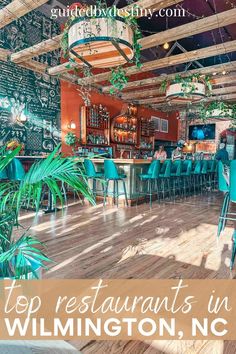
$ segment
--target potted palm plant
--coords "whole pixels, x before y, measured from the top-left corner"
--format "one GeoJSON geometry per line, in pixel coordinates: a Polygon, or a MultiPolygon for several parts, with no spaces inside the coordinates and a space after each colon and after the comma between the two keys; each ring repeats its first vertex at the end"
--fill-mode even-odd
{"type": "MultiPolygon", "coordinates": [[[[20,237],[16,237],[15,232],[15,227],[18,223],[19,214],[22,206],[30,207],[34,207],[37,213],[40,207],[43,194],[43,190],[46,186],[52,194],[54,201],[64,204],[64,197],[60,187],[60,183],[64,183],[68,185],[76,191],[84,196],[90,203],[95,204],[94,199],[91,191],[84,176],[83,170],[78,165],[76,158],[63,158],[59,153],[60,145],[47,158],[41,161],[34,163],[21,181],[2,181],[0,184],[0,277],[4,278],[27,279],[39,277],[41,269],[46,267],[46,263],[52,262],[46,255],[43,250],[44,246],[42,242],[30,234],[28,229],[20,237]]],[[[6,155],[3,148],[0,152],[0,172],[4,170],[19,152],[21,148],[20,146],[6,155]]]]}

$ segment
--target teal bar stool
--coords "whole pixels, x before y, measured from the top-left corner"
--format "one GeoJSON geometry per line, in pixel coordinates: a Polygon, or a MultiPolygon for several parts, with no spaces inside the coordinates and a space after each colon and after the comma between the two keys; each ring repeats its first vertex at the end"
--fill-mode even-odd
{"type": "Polygon", "coordinates": [[[188,195],[190,195],[191,191],[191,180],[192,164],[192,160],[185,160],[184,162],[183,160],[182,167],[181,176],[182,180],[183,192],[184,197],[186,197],[187,193],[187,189],[188,191],[188,195]]]}
{"type": "MultiPolygon", "coordinates": [[[[226,222],[226,218],[225,220],[228,210],[230,201],[229,190],[230,190],[229,183],[228,185],[224,176],[224,165],[222,161],[219,161],[218,166],[218,181],[219,191],[223,192],[224,193],[224,197],[222,206],[219,218],[217,234],[217,236],[218,238],[223,230],[224,230],[226,222]]],[[[227,165],[230,169],[230,164],[231,163],[227,162],[227,165]]]]}
{"type": "Polygon", "coordinates": [[[3,180],[7,180],[8,178],[7,171],[8,170],[4,169],[0,171],[0,181],[3,180]]]}
{"type": "Polygon", "coordinates": [[[193,169],[191,173],[191,177],[193,188],[194,195],[196,195],[196,190],[200,191],[200,178],[202,166],[202,160],[198,160],[194,162],[193,169]]]}
{"type": "MultiPolygon", "coordinates": [[[[236,203],[236,160],[234,160],[229,163],[225,161],[224,162],[219,161],[219,189],[225,193],[223,204],[221,211],[221,215],[219,218],[218,230],[217,234],[218,238],[224,229],[227,221],[236,221],[236,213],[228,212],[231,203],[236,203]],[[227,182],[225,177],[224,177],[226,166],[230,167],[229,168],[229,185],[227,182]]],[[[230,269],[233,269],[236,253],[236,227],[234,233],[232,237],[232,252],[230,265],[230,269]]]]}
{"type": "Polygon", "coordinates": [[[216,164],[217,164],[216,160],[208,160],[207,163],[207,185],[210,189],[212,191],[214,189],[215,183],[216,164]]]}
{"type": "Polygon", "coordinates": [[[25,175],[25,171],[23,166],[20,160],[16,158],[15,157],[7,167],[7,171],[8,179],[12,181],[21,181],[24,179],[25,175]]]}
{"type": "Polygon", "coordinates": [[[168,195],[168,196],[171,200],[171,181],[170,183],[171,177],[171,169],[172,161],[170,160],[166,160],[162,163],[159,175],[159,179],[160,183],[161,191],[163,199],[164,201],[166,194],[167,191],[168,195]]]}
{"type": "Polygon", "coordinates": [[[139,178],[141,182],[146,182],[146,190],[145,192],[145,188],[143,192],[140,191],[141,187],[141,183],[139,183],[138,194],[137,203],[138,203],[140,195],[141,194],[145,195],[146,196],[144,197],[149,196],[149,203],[151,207],[152,205],[152,198],[153,194],[157,194],[157,197],[159,201],[158,181],[160,170],[160,161],[158,160],[154,160],[156,161],[152,161],[146,174],[141,174],[140,173],[139,178]]]}
{"type": "MultiPolygon", "coordinates": [[[[100,180],[104,179],[104,174],[101,172],[97,172],[93,163],[90,159],[85,159],[84,162],[84,164],[86,175],[87,178],[92,180],[93,186],[92,190],[94,195],[96,196],[97,192],[97,181],[100,180]]],[[[103,190],[103,183],[101,183],[102,185],[102,192],[103,190]]]]}
{"type": "Polygon", "coordinates": [[[113,160],[106,159],[108,160],[104,160],[104,175],[105,179],[104,198],[104,207],[106,204],[106,199],[108,195],[109,181],[113,181],[114,185],[113,186],[113,190],[112,195],[118,207],[119,197],[121,195],[125,195],[126,206],[127,205],[128,207],[128,201],[126,188],[125,179],[127,176],[124,174],[120,174],[113,160]],[[125,191],[120,193],[119,188],[119,181],[121,181],[123,185],[123,189],[125,191]]]}
{"type": "Polygon", "coordinates": [[[200,177],[200,191],[201,193],[206,189],[207,185],[207,181],[208,165],[208,160],[202,160],[202,163],[200,177]]]}
{"type": "Polygon", "coordinates": [[[176,197],[176,193],[177,191],[180,197],[181,195],[181,182],[182,164],[182,160],[175,160],[177,161],[173,161],[171,167],[171,171],[172,189],[173,195],[174,201],[176,197]]]}

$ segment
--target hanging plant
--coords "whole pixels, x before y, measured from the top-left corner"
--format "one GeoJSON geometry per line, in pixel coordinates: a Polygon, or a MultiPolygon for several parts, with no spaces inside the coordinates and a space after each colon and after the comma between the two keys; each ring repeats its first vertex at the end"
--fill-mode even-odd
{"type": "Polygon", "coordinates": [[[190,76],[184,77],[180,75],[176,75],[173,79],[167,79],[162,82],[161,87],[161,91],[166,93],[166,97],[168,100],[181,101],[196,101],[200,100],[211,93],[212,87],[210,79],[210,76],[205,76],[198,74],[194,74],[190,76]]]}
{"type": "Polygon", "coordinates": [[[222,101],[213,101],[207,105],[203,105],[200,107],[199,114],[200,119],[204,120],[205,121],[209,119],[233,120],[236,120],[236,105],[229,104],[222,101]]]}
{"type": "MultiPolygon", "coordinates": [[[[138,41],[142,36],[136,18],[130,13],[125,12],[118,17],[117,10],[115,6],[108,8],[106,3],[98,0],[93,7],[100,10],[99,13],[88,11],[92,7],[83,7],[85,15],[82,17],[72,16],[67,22],[64,29],[61,42],[62,51],[64,57],[69,59],[68,69],[73,69],[77,63],[88,68],[108,68],[112,70],[110,81],[114,88],[113,93],[120,91],[124,88],[128,80],[125,76],[124,65],[133,62],[139,69],[142,65],[140,61],[141,53],[141,46],[138,41]]],[[[92,75],[91,70],[89,75],[80,67],[79,72],[86,78],[92,75]]]]}
{"type": "Polygon", "coordinates": [[[123,90],[123,89],[126,85],[128,81],[128,79],[125,74],[125,70],[121,67],[116,68],[118,69],[112,69],[112,75],[111,73],[110,83],[111,83],[113,87],[110,90],[110,94],[114,94],[115,93],[123,90]]]}

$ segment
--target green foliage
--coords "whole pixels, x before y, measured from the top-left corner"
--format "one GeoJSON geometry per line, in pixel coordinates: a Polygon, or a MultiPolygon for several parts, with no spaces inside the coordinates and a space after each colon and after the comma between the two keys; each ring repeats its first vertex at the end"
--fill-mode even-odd
{"type": "Polygon", "coordinates": [[[111,83],[113,87],[110,89],[110,93],[113,94],[122,90],[126,85],[128,81],[128,79],[125,74],[125,70],[121,66],[115,69],[112,69],[112,75],[111,73],[110,83],[111,83]]]}
{"type": "MultiPolygon", "coordinates": [[[[46,268],[45,264],[51,261],[44,253],[42,249],[43,245],[39,240],[25,232],[18,239],[14,234],[14,225],[18,223],[18,219],[21,207],[34,207],[37,213],[40,207],[43,193],[45,188],[49,190],[53,197],[54,203],[60,202],[63,207],[64,201],[64,197],[59,186],[63,183],[69,186],[78,193],[82,194],[91,204],[95,204],[94,198],[86,180],[83,169],[79,167],[77,158],[64,158],[59,154],[60,144],[57,147],[47,158],[33,164],[21,182],[15,181],[2,182],[0,185],[0,277],[27,278],[30,272],[36,277],[37,275],[34,270],[35,263],[40,267],[46,268]]],[[[3,148],[0,152],[0,170],[4,169],[18,153],[20,147],[5,156],[3,148]]]]}
{"type": "Polygon", "coordinates": [[[214,111],[219,111],[219,116],[214,118],[218,119],[225,118],[233,120],[231,121],[236,121],[236,104],[232,105],[222,101],[214,101],[206,105],[202,104],[200,105],[199,114],[200,119],[204,121],[208,120],[207,119],[213,115],[214,111]],[[231,115],[231,111],[232,109],[232,113],[231,115]]]}
{"type": "Polygon", "coordinates": [[[71,146],[75,145],[77,139],[75,134],[70,132],[68,133],[67,133],[65,137],[65,141],[66,145],[71,146]]]}

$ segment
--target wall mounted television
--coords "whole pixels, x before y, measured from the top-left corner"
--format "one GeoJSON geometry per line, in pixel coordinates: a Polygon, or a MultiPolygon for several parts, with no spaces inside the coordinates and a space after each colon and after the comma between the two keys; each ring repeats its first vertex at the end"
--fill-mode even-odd
{"type": "Polygon", "coordinates": [[[215,138],[216,125],[214,124],[206,124],[202,125],[193,125],[189,126],[189,140],[214,140],[215,138]]]}

